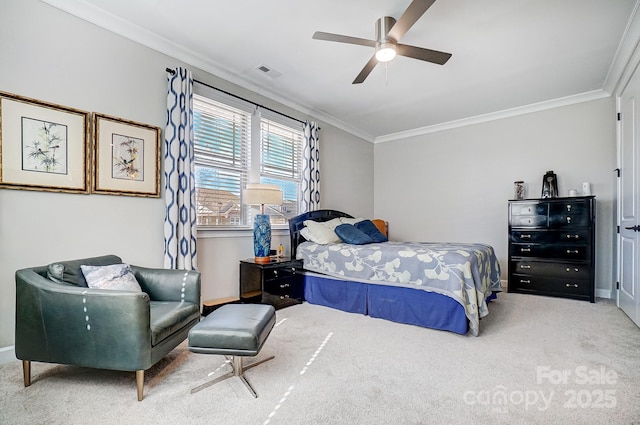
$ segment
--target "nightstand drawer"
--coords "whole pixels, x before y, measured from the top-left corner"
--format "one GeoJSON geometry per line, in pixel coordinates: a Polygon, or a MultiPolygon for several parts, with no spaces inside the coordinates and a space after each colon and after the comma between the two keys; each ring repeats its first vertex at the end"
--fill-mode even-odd
{"type": "Polygon", "coordinates": [[[270,268],[264,270],[264,276],[265,282],[276,280],[285,279],[290,278],[300,271],[294,266],[286,266],[288,267],[270,268]]]}
{"type": "Polygon", "coordinates": [[[287,278],[276,279],[265,281],[263,291],[275,295],[286,295],[297,298],[303,295],[303,282],[302,275],[293,276],[293,275],[287,278]]]}

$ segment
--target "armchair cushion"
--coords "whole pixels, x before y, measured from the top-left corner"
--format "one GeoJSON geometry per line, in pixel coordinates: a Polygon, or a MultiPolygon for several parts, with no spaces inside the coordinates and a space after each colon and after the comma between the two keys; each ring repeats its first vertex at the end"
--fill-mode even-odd
{"type": "Polygon", "coordinates": [[[80,267],[82,265],[91,265],[98,266],[122,263],[122,261],[120,257],[113,255],[107,255],[105,256],[95,257],[77,260],[73,260],[53,263],[49,265],[47,269],[47,277],[51,280],[57,283],[63,283],[81,287],[88,287],[88,285],[80,267]]]}
{"type": "Polygon", "coordinates": [[[150,308],[151,345],[155,346],[162,341],[182,328],[187,323],[199,317],[199,305],[191,303],[182,302],[150,301],[150,308]]]}
{"type": "Polygon", "coordinates": [[[142,292],[140,285],[133,274],[128,264],[115,264],[104,266],[80,265],[81,269],[89,288],[123,290],[138,292],[142,292]]]}

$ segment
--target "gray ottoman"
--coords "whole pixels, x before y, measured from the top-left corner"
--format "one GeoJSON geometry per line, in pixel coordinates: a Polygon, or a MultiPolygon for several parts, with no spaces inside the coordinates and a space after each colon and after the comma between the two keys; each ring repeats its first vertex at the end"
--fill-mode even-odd
{"type": "Polygon", "coordinates": [[[260,351],[275,324],[275,310],[273,306],[260,304],[229,304],[216,309],[190,330],[188,340],[188,349],[194,353],[223,355],[228,357],[233,370],[226,374],[190,390],[194,393],[224,380],[232,376],[238,376],[256,399],[257,394],[244,375],[244,371],[274,358],[274,355],[249,365],[243,365],[243,358],[247,356],[256,356],[260,351]]]}

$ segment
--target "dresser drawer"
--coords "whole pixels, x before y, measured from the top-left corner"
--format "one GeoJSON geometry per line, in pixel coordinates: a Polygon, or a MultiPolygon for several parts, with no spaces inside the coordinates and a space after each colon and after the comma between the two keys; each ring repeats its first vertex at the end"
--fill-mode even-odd
{"type": "Polygon", "coordinates": [[[548,214],[548,204],[544,203],[536,202],[519,202],[511,205],[511,216],[542,216],[546,217],[548,214]]]}
{"type": "Polygon", "coordinates": [[[588,280],[591,276],[590,268],[588,264],[582,264],[542,262],[526,260],[511,261],[511,272],[531,276],[539,276],[556,277],[570,279],[588,280]]]}
{"type": "Polygon", "coordinates": [[[537,244],[529,244],[513,243],[510,247],[510,255],[516,257],[533,257],[566,260],[577,260],[581,261],[590,260],[590,249],[588,245],[570,244],[549,244],[545,243],[537,244]]]}
{"type": "Polygon", "coordinates": [[[511,216],[511,226],[516,227],[546,227],[548,220],[547,216],[535,215],[530,216],[511,216]]]}
{"type": "Polygon", "coordinates": [[[511,204],[510,213],[510,225],[514,227],[546,227],[548,220],[548,205],[543,203],[535,202],[521,202],[517,203],[511,204]]]}
{"type": "Polygon", "coordinates": [[[532,276],[516,274],[512,274],[509,283],[509,291],[513,290],[519,292],[539,292],[550,295],[560,295],[589,296],[590,292],[589,280],[573,279],[566,279],[551,277],[532,276]]]}
{"type": "Polygon", "coordinates": [[[566,200],[568,201],[553,203],[549,205],[549,227],[561,227],[574,226],[578,227],[583,226],[588,226],[590,222],[590,214],[588,201],[583,200],[566,200]]]}
{"type": "Polygon", "coordinates": [[[582,244],[582,245],[590,243],[590,233],[588,229],[577,229],[569,231],[549,230],[521,229],[510,231],[510,241],[514,243],[543,243],[582,244]]]}

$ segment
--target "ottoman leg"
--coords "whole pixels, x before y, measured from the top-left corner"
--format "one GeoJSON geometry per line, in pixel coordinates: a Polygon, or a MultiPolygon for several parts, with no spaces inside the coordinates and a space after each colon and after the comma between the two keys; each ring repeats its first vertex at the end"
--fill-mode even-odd
{"type": "Polygon", "coordinates": [[[191,394],[195,393],[211,386],[233,376],[237,376],[250,391],[254,398],[258,398],[258,395],[244,375],[244,371],[259,365],[267,361],[274,359],[273,355],[246,366],[243,365],[243,360],[244,356],[230,356],[228,357],[233,370],[221,376],[192,389],[191,394]]]}

